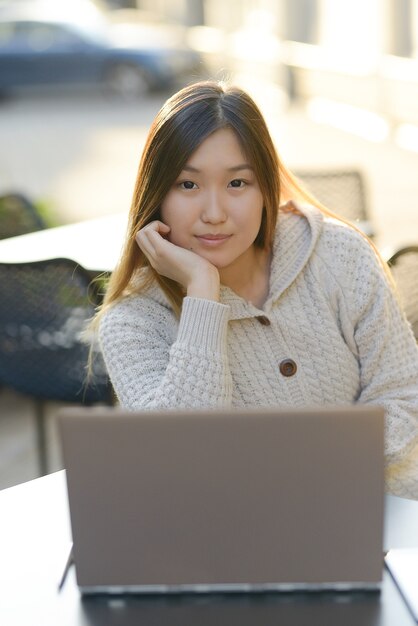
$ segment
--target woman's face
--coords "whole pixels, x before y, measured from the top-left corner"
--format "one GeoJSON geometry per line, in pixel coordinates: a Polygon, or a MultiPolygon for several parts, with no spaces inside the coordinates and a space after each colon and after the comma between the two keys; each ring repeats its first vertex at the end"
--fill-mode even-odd
{"type": "Polygon", "coordinates": [[[256,176],[233,131],[229,129],[219,129],[206,138],[192,155],[165,198],[161,206],[162,221],[172,228],[168,238],[174,244],[193,251],[208,260],[220,270],[233,267],[239,270],[254,254],[254,242],[260,229],[263,207],[263,198],[256,176]]]}

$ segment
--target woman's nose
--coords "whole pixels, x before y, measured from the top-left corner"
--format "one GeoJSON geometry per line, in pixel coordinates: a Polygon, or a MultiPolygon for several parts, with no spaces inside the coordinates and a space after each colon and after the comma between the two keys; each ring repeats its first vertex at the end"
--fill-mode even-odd
{"type": "Polygon", "coordinates": [[[221,198],[219,194],[215,192],[211,192],[206,198],[202,210],[202,221],[210,223],[218,223],[226,221],[227,216],[226,211],[221,198]]]}

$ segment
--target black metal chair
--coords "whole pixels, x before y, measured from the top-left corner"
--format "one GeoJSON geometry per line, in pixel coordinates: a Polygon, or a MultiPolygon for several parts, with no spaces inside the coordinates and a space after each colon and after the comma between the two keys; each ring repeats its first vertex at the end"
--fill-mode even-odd
{"type": "Polygon", "coordinates": [[[364,176],[360,170],[325,170],[296,170],[295,174],[312,194],[329,209],[355,224],[371,237],[375,235],[368,211],[368,205],[366,187],[364,176]]]}
{"type": "Polygon", "coordinates": [[[91,378],[87,379],[87,366],[89,347],[82,337],[87,320],[93,316],[96,306],[100,300],[100,295],[92,282],[90,273],[73,261],[65,258],[58,258],[39,262],[12,264],[0,263],[0,384],[34,398],[40,470],[41,475],[47,472],[46,422],[44,416],[45,402],[50,400],[88,405],[100,402],[111,405],[114,397],[104,363],[98,350],[93,361],[91,378]]]}
{"type": "Polygon", "coordinates": [[[413,245],[400,248],[387,260],[390,268],[407,318],[410,323],[416,339],[418,340],[418,245],[413,245]]]}
{"type": "Polygon", "coordinates": [[[39,213],[36,207],[25,195],[18,193],[9,193],[0,196],[0,239],[3,239],[40,230],[47,228],[47,224],[39,213]]]}

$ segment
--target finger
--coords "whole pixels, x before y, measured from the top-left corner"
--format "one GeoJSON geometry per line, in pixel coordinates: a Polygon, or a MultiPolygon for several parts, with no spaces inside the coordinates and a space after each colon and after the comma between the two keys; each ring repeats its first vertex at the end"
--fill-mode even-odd
{"type": "Polygon", "coordinates": [[[158,233],[161,237],[165,239],[169,233],[170,233],[171,229],[169,226],[164,223],[160,221],[154,221],[156,222],[152,222],[149,226],[151,231],[158,233]]]}
{"type": "Polygon", "coordinates": [[[171,228],[166,224],[160,221],[156,221],[156,223],[158,227],[158,231],[161,232],[167,233],[170,232],[171,228]]]}
{"type": "Polygon", "coordinates": [[[158,220],[154,220],[148,224],[142,229],[140,230],[147,231],[151,231],[163,233],[167,233],[170,232],[171,228],[166,224],[158,220]]]}
{"type": "Polygon", "coordinates": [[[146,232],[145,229],[143,229],[137,233],[135,237],[137,243],[142,252],[146,255],[148,259],[152,256],[155,256],[155,251],[154,246],[151,240],[150,241],[149,233],[146,232]]]}
{"type": "Polygon", "coordinates": [[[145,237],[146,237],[152,232],[158,233],[163,237],[169,233],[171,229],[170,227],[162,222],[156,220],[144,226],[141,230],[140,229],[136,235],[137,242],[143,241],[145,237]]]}
{"type": "Polygon", "coordinates": [[[155,257],[162,257],[167,256],[167,253],[169,253],[169,248],[166,246],[172,246],[167,239],[158,232],[150,230],[146,234],[147,240],[152,247],[154,252],[155,257]]]}

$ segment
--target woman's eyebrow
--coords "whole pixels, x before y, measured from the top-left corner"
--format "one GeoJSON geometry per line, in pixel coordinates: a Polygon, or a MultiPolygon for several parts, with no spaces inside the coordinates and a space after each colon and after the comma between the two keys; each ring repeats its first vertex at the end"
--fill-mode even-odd
{"type": "Polygon", "coordinates": [[[252,172],[254,169],[251,165],[244,163],[242,164],[228,168],[228,171],[251,170],[252,172]]]}
{"type": "MultiPolygon", "coordinates": [[[[250,165],[245,163],[237,165],[227,168],[226,167],[227,171],[235,172],[241,170],[249,170],[253,171],[255,169],[250,165]]],[[[182,171],[189,171],[195,173],[201,173],[201,170],[190,165],[185,165],[182,171]]]]}

